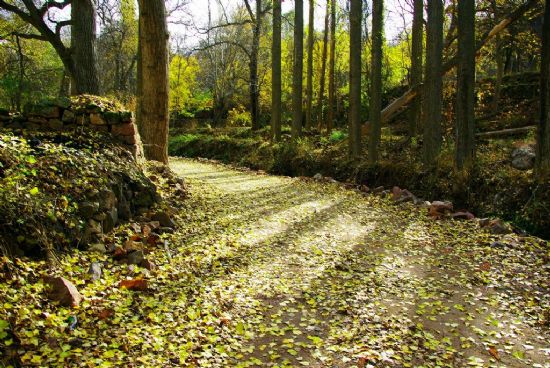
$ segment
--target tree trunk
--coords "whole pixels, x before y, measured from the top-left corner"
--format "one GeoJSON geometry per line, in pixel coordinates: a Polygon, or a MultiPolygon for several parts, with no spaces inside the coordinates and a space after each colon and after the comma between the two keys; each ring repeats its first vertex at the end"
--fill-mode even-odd
{"type": "Polygon", "coordinates": [[[327,134],[331,135],[330,134],[334,125],[336,98],[336,94],[335,87],[336,89],[335,78],[335,60],[336,38],[336,0],[331,0],[331,4],[330,11],[331,15],[330,36],[330,44],[329,67],[329,96],[328,105],[327,128],[327,134]]]}
{"type": "MultiPolygon", "coordinates": [[[[411,59],[411,86],[418,86],[422,84],[423,78],[423,21],[424,23],[423,15],[424,9],[423,4],[423,0],[414,0],[414,8],[412,32],[411,59]]],[[[421,106],[421,94],[418,94],[412,102],[409,118],[409,137],[413,138],[416,134],[421,120],[421,115],[422,111],[421,106]]]]}
{"type": "Polygon", "coordinates": [[[303,109],[302,105],[303,87],[303,8],[303,0],[295,0],[295,10],[294,33],[294,52],[293,85],[293,110],[292,129],[291,131],[293,140],[297,138],[301,135],[302,125],[302,119],[303,109]]]}
{"type": "Polygon", "coordinates": [[[281,91],[282,87],[281,66],[281,29],[282,25],[281,6],[281,0],[274,0],[273,5],[273,29],[272,52],[272,132],[274,139],[276,142],[280,141],[281,135],[281,91]]]}
{"type": "Polygon", "coordinates": [[[330,5],[330,0],[327,0],[326,9],[324,28],[323,44],[322,55],[322,59],[320,77],[320,88],[318,100],[317,112],[318,128],[321,132],[324,122],[324,111],[323,109],[325,97],[325,83],[326,69],[328,49],[328,35],[329,29],[330,11],[329,13],[330,5]]]}
{"type": "Polygon", "coordinates": [[[313,95],[313,58],[314,36],[314,12],[315,0],[309,0],[309,14],[308,37],[307,49],[308,51],[307,78],[307,82],[306,93],[307,97],[306,116],[306,130],[310,130],[312,127],[312,117],[313,95]]]}
{"type": "Polygon", "coordinates": [[[441,125],[442,115],[442,70],[443,20],[443,5],[442,0],[428,0],[427,47],[426,61],[424,98],[422,127],[423,125],[423,160],[425,165],[430,166],[434,165],[440,152],[442,141],[442,129],[441,125]]]}
{"type": "Polygon", "coordinates": [[[167,145],[168,139],[169,106],[168,57],[168,32],[166,18],[165,2],[161,0],[139,0],[140,54],[141,58],[139,74],[141,74],[140,91],[138,95],[140,98],[138,107],[140,120],[139,125],[144,145],[144,152],[147,159],[168,163],[167,145]]]}
{"type": "Polygon", "coordinates": [[[250,97],[251,107],[252,129],[256,130],[260,128],[259,115],[259,88],[258,65],[259,51],[261,31],[261,21],[262,17],[261,12],[262,3],[261,0],[256,0],[256,13],[253,31],[253,39],[250,60],[250,97]]]}
{"type": "MultiPolygon", "coordinates": [[[[502,88],[502,81],[504,73],[504,60],[502,46],[502,40],[500,34],[497,34],[495,40],[495,60],[497,68],[496,80],[495,83],[494,96],[492,104],[492,112],[497,113],[499,109],[501,92],[502,88]]],[[[496,0],[492,0],[491,5],[493,12],[493,17],[496,24],[498,21],[498,8],[496,0]]]]}
{"type": "Polygon", "coordinates": [[[458,55],[459,59],[457,81],[456,112],[456,134],[455,162],[457,170],[470,169],[474,162],[475,154],[475,113],[474,109],[475,105],[475,0],[460,0],[458,4],[458,55]]]}
{"type": "Polygon", "coordinates": [[[536,177],[542,183],[548,183],[550,176],[550,0],[545,1],[545,8],[543,29],[542,46],[541,75],[541,94],[540,103],[541,107],[537,138],[536,177]]]}
{"type": "Polygon", "coordinates": [[[73,0],[71,7],[71,19],[72,23],[71,40],[71,49],[74,66],[72,89],[72,94],[90,94],[99,95],[100,93],[96,49],[96,16],[95,7],[92,0],[73,0]]]}
{"type": "Polygon", "coordinates": [[[383,0],[373,0],[372,27],[372,45],[371,88],[370,116],[369,139],[369,152],[368,159],[370,163],[376,163],[378,160],[380,139],[381,139],[381,117],[382,103],[382,69],[383,25],[383,15],[384,7],[383,0]]]}
{"type": "Polygon", "coordinates": [[[24,79],[25,74],[24,63],[24,56],[21,44],[20,37],[16,36],[15,38],[16,42],[18,61],[19,73],[18,78],[17,89],[15,97],[15,105],[16,111],[21,111],[22,105],[22,99],[24,79]]]}
{"type": "Polygon", "coordinates": [[[362,0],[351,0],[350,5],[350,78],[349,101],[350,105],[349,110],[349,152],[351,157],[357,158],[361,153],[361,123],[360,119],[361,103],[361,52],[362,0]]]}

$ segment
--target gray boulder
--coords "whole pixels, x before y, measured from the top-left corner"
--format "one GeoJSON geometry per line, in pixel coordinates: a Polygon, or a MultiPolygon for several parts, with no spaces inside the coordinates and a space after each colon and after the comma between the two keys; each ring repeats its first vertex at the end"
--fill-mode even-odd
{"type": "Polygon", "coordinates": [[[533,168],[535,163],[535,158],[536,156],[534,148],[530,146],[523,146],[513,150],[511,158],[512,159],[511,163],[513,167],[519,170],[529,170],[533,168]]]}

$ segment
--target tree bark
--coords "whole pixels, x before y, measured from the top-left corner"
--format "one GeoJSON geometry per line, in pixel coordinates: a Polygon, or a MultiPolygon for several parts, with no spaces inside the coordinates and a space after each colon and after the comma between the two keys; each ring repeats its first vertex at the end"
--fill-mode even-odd
{"type": "Polygon", "coordinates": [[[276,142],[280,141],[281,135],[281,92],[282,88],[281,65],[281,29],[282,25],[281,6],[281,0],[273,0],[273,29],[272,52],[272,132],[274,139],[276,142]]]}
{"type": "Polygon", "coordinates": [[[71,40],[72,57],[75,69],[73,75],[72,94],[91,94],[100,95],[98,68],[96,50],[96,14],[95,7],[91,0],[72,0],[71,9],[71,19],[72,23],[71,40]]]}
{"type": "Polygon", "coordinates": [[[312,127],[312,117],[313,95],[313,58],[314,36],[314,12],[315,0],[309,0],[309,15],[308,36],[307,49],[308,53],[307,74],[306,99],[307,97],[306,116],[306,130],[310,130],[312,127]]]}
{"type": "Polygon", "coordinates": [[[15,107],[16,111],[21,111],[22,105],[22,99],[24,79],[25,74],[24,63],[24,56],[21,44],[20,36],[15,36],[17,52],[19,72],[17,89],[15,97],[15,107]]]}
{"type": "Polygon", "coordinates": [[[422,127],[423,125],[423,161],[426,166],[434,166],[440,152],[442,141],[442,129],[441,125],[442,115],[442,78],[443,24],[443,5],[442,0],[428,0],[427,47],[426,61],[424,99],[422,127]]]}
{"type": "Polygon", "coordinates": [[[259,51],[261,31],[261,27],[262,13],[261,15],[262,4],[262,0],[256,0],[256,13],[253,19],[254,23],[253,32],[251,53],[250,56],[250,97],[251,107],[252,129],[256,130],[260,128],[259,113],[259,88],[258,65],[259,51]]]}
{"type": "MultiPolygon", "coordinates": [[[[497,34],[495,38],[495,60],[497,68],[496,80],[495,82],[494,97],[492,103],[492,109],[494,113],[497,113],[499,109],[500,101],[502,86],[502,82],[504,74],[504,61],[502,44],[502,40],[500,34],[497,34]]],[[[492,0],[491,5],[493,12],[493,17],[496,23],[498,20],[498,8],[496,0],[492,0]]]]}
{"type": "Polygon", "coordinates": [[[331,2],[330,11],[331,15],[330,34],[330,43],[329,66],[329,90],[327,125],[327,134],[331,135],[330,134],[333,128],[334,124],[335,114],[336,96],[335,69],[335,61],[336,39],[336,0],[330,0],[331,2]]]}
{"type": "Polygon", "coordinates": [[[322,56],[320,76],[320,88],[318,100],[317,113],[317,118],[318,128],[321,132],[325,119],[324,121],[324,108],[323,110],[325,99],[325,82],[328,48],[328,35],[329,29],[330,11],[329,13],[330,5],[330,0],[327,0],[324,27],[323,45],[322,52],[322,56]]]}
{"type": "Polygon", "coordinates": [[[536,172],[536,176],[539,182],[548,184],[550,177],[550,0],[545,1],[545,8],[543,28],[542,47],[541,74],[540,115],[540,120],[538,125],[537,142],[536,172]]]}
{"type": "Polygon", "coordinates": [[[361,102],[361,38],[362,0],[351,0],[350,5],[350,78],[349,101],[350,105],[349,112],[349,150],[350,156],[356,158],[361,154],[361,124],[360,120],[361,102]]]}
{"type": "MultiPolygon", "coordinates": [[[[423,24],[424,20],[423,15],[424,9],[423,0],[414,0],[414,9],[412,31],[411,60],[411,85],[414,86],[422,84],[423,78],[423,24]]],[[[421,120],[421,115],[422,111],[421,106],[421,94],[419,94],[412,100],[409,118],[409,137],[413,138],[416,134],[421,120]]]]}
{"type": "Polygon", "coordinates": [[[168,48],[168,40],[169,36],[167,27],[165,3],[163,0],[139,0],[140,55],[141,57],[139,74],[141,74],[139,109],[139,125],[144,145],[144,152],[147,159],[168,163],[168,154],[167,149],[169,113],[168,48]]]}
{"type": "Polygon", "coordinates": [[[383,0],[373,0],[372,27],[372,45],[371,88],[370,116],[369,139],[368,149],[369,151],[368,159],[370,163],[375,163],[378,161],[380,138],[381,140],[381,128],[382,118],[381,114],[382,106],[382,69],[383,25],[383,15],[384,7],[383,0]]]}
{"type": "Polygon", "coordinates": [[[455,165],[458,170],[469,169],[472,167],[475,157],[475,113],[474,109],[475,105],[475,0],[460,0],[458,4],[458,53],[459,59],[457,81],[456,112],[455,165]]]}
{"type": "Polygon", "coordinates": [[[303,28],[303,0],[295,0],[295,10],[294,33],[294,51],[293,84],[293,113],[291,134],[293,139],[297,138],[301,135],[302,127],[303,103],[302,99],[303,95],[303,28]]]}

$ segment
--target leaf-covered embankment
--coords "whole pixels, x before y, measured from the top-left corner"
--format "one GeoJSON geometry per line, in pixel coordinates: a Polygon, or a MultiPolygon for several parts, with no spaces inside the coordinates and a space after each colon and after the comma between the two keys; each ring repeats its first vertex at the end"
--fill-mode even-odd
{"type": "Polygon", "coordinates": [[[155,185],[145,176],[142,169],[126,148],[115,142],[109,135],[83,129],[75,132],[40,132],[24,130],[13,131],[5,130],[0,131],[0,245],[3,251],[9,254],[39,256],[69,247],[83,247],[90,243],[98,242],[118,224],[151,207],[157,200],[155,185]]]}

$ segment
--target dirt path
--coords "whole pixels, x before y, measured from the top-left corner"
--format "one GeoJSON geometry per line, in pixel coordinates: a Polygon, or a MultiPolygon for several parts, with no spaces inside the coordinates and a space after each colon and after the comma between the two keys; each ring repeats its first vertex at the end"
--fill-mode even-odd
{"type": "MultiPolygon", "coordinates": [[[[361,367],[550,367],[550,259],[548,244],[530,237],[488,235],[475,222],[435,221],[427,217],[426,210],[407,204],[398,207],[388,199],[362,195],[334,184],[236,171],[220,165],[181,159],[172,161],[172,168],[188,182],[189,194],[178,206],[178,230],[142,247],[148,260],[157,265],[150,270],[114,259],[113,253],[74,250],[60,255],[59,264],[51,269],[43,260],[16,260],[13,264],[16,273],[0,281],[0,366],[51,367],[361,367]],[[48,300],[44,280],[53,274],[72,280],[84,298],[78,308],[62,307],[48,300]],[[100,276],[94,279],[87,273],[92,262],[103,268],[100,276]],[[146,285],[134,292],[120,285],[131,280],[146,285]]],[[[131,239],[141,240],[145,230],[134,224],[125,224],[118,230],[108,244],[121,246],[131,239]]]]}
{"type": "Polygon", "coordinates": [[[171,167],[190,183],[191,193],[180,236],[182,246],[173,262],[191,271],[194,281],[187,285],[189,310],[185,321],[178,321],[182,332],[190,340],[189,355],[180,358],[202,367],[270,367],[302,366],[319,367],[442,367],[477,366],[550,367],[549,292],[550,268],[537,239],[511,236],[500,238],[483,233],[474,222],[434,221],[426,217],[425,212],[410,205],[394,206],[388,200],[363,196],[335,185],[235,171],[219,165],[187,160],[174,160],[171,167]]]}

